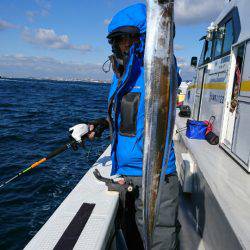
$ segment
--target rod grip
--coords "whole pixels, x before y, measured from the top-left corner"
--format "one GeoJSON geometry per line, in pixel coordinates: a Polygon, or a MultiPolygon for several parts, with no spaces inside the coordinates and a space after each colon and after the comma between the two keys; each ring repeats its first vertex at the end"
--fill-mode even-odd
{"type": "Polygon", "coordinates": [[[65,151],[70,147],[69,144],[66,144],[62,146],[61,147],[56,149],[47,155],[46,160],[47,158],[47,160],[52,158],[61,153],[65,151]]]}

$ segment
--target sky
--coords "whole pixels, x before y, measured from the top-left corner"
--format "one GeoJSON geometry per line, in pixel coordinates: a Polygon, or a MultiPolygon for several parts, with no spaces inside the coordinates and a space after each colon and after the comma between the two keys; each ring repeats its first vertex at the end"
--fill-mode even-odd
{"type": "MultiPolygon", "coordinates": [[[[123,8],[135,3],[144,3],[147,1],[125,0],[22,0],[0,0],[0,75],[8,77],[62,78],[67,79],[73,78],[84,79],[90,78],[98,80],[110,80],[112,73],[105,74],[102,70],[102,66],[112,52],[106,38],[108,25],[114,14],[123,8]]],[[[206,34],[206,30],[209,25],[218,15],[225,4],[225,0],[176,0],[175,9],[176,34],[175,43],[175,53],[180,67],[183,80],[192,80],[194,71],[190,66],[190,60],[193,55],[199,57],[203,43],[198,40],[206,34]]]]}

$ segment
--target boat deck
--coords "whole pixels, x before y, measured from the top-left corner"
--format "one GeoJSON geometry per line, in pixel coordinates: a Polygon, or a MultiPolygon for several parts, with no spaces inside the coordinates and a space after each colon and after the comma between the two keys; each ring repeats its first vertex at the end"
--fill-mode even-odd
{"type": "MultiPolygon", "coordinates": [[[[238,242],[238,246],[232,246],[227,249],[250,249],[250,195],[250,183],[249,174],[242,168],[220,147],[211,145],[206,140],[190,140],[185,135],[185,131],[182,131],[175,139],[175,144],[177,159],[179,159],[178,152],[188,152],[192,157],[199,172],[200,177],[202,175],[208,187],[209,191],[203,198],[203,205],[208,213],[203,215],[203,225],[205,226],[217,220],[216,224],[212,225],[216,231],[217,226],[221,227],[222,229],[226,227],[225,222],[229,224],[230,231],[224,230],[225,234],[221,233],[217,235],[213,235],[215,241],[225,243],[230,241],[230,234],[236,238],[238,242]],[[220,208],[221,212],[219,214],[214,208],[215,205],[220,208]],[[225,216],[225,220],[221,219],[225,216]],[[210,201],[215,200],[215,202],[210,201]]],[[[187,119],[183,118],[177,117],[176,122],[177,129],[185,127],[187,119]]],[[[205,189],[203,183],[202,184],[200,189],[205,189]]],[[[194,193],[196,189],[200,187],[194,186],[194,193]]]]}
{"type": "MultiPolygon", "coordinates": [[[[63,202],[45,224],[28,244],[24,250],[43,249],[41,250],[57,249],[65,249],[66,245],[70,249],[80,250],[84,249],[89,250],[107,249],[108,242],[114,230],[114,221],[118,206],[118,192],[108,192],[105,184],[97,180],[93,175],[93,171],[96,167],[103,176],[109,177],[111,169],[110,152],[110,146],[97,161],[63,202]],[[87,211],[88,217],[83,212],[83,210],[87,211]]],[[[188,211],[185,206],[185,197],[181,195],[180,216],[179,220],[182,226],[180,236],[181,250],[200,249],[204,249],[201,239],[195,230],[195,225],[188,211]]],[[[113,245],[110,249],[116,249],[113,245]]]]}
{"type": "Polygon", "coordinates": [[[49,219],[28,244],[25,248],[27,250],[39,249],[44,250],[54,249],[59,250],[67,249],[84,250],[82,249],[90,250],[105,249],[113,229],[114,221],[118,206],[118,193],[114,192],[107,192],[107,188],[104,183],[97,180],[93,175],[93,171],[96,167],[102,175],[107,176],[109,175],[111,167],[110,157],[110,146],[85,175],[57,209],[49,219]]]}
{"type": "Polygon", "coordinates": [[[184,195],[186,194],[181,193],[180,197],[179,216],[179,220],[181,224],[181,229],[179,238],[180,240],[180,250],[205,250],[205,249],[202,238],[201,237],[197,231],[195,222],[191,213],[190,214],[191,208],[188,207],[188,198],[190,198],[184,195]]]}

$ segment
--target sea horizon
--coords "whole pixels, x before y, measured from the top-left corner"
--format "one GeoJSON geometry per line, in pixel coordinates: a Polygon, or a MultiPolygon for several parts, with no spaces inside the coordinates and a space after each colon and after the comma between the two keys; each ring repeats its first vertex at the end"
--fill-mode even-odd
{"type": "Polygon", "coordinates": [[[50,81],[67,82],[75,82],[92,83],[103,83],[110,84],[111,82],[111,80],[93,79],[88,79],[90,78],[85,79],[71,78],[63,78],[55,77],[57,78],[43,77],[24,77],[6,76],[1,76],[0,74],[0,79],[11,79],[34,80],[46,80],[50,81]]]}

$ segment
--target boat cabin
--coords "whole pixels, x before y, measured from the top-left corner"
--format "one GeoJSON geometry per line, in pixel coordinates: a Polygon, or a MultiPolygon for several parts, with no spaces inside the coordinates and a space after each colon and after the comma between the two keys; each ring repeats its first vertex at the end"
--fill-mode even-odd
{"type": "Polygon", "coordinates": [[[194,82],[189,86],[186,97],[185,103],[191,107],[192,113],[192,118],[198,120],[209,120],[210,116],[215,116],[214,131],[220,138],[220,146],[244,168],[250,173],[250,144],[247,142],[250,141],[250,133],[248,129],[250,122],[250,25],[250,18],[249,13],[250,5],[250,1],[246,0],[231,0],[226,6],[220,15],[207,29],[207,33],[202,39],[204,43],[203,49],[197,65],[193,62],[193,66],[197,66],[197,72],[194,82]]]}

